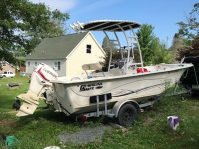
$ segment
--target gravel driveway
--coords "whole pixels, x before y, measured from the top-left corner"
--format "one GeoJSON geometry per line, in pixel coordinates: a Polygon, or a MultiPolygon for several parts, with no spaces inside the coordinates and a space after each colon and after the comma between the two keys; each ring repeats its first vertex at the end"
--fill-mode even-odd
{"type": "Polygon", "coordinates": [[[94,128],[88,128],[86,131],[84,127],[84,129],[80,129],[80,131],[74,133],[70,133],[62,134],[58,135],[58,137],[65,145],[65,143],[69,143],[71,142],[77,145],[78,144],[87,144],[89,142],[95,141],[99,141],[100,143],[103,133],[104,135],[105,130],[109,130],[113,128],[109,126],[98,126],[94,128]]]}

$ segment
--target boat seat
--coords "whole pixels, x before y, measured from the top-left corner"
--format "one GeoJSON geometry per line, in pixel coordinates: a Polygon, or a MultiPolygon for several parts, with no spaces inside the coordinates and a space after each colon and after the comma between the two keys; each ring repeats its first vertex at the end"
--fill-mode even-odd
{"type": "Polygon", "coordinates": [[[123,69],[116,68],[112,68],[111,70],[110,68],[110,74],[112,74],[114,76],[123,75],[123,69]]]}
{"type": "MultiPolygon", "coordinates": [[[[105,75],[102,70],[102,65],[99,63],[88,63],[90,64],[86,64],[82,65],[82,69],[86,72],[87,76],[89,77],[87,72],[85,71],[88,70],[100,70],[105,78],[105,75]]],[[[94,76],[97,77],[101,77],[101,75],[99,76],[94,76]]]]}
{"type": "Polygon", "coordinates": [[[90,64],[86,64],[82,65],[82,69],[85,70],[102,70],[102,65],[98,63],[88,63],[90,64]]]}

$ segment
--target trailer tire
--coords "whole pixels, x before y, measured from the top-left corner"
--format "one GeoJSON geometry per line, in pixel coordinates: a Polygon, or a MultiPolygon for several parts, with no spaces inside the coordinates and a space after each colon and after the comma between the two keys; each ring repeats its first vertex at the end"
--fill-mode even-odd
{"type": "Polygon", "coordinates": [[[124,104],[120,109],[117,117],[116,120],[117,123],[122,126],[133,125],[135,120],[137,120],[137,111],[135,107],[131,104],[124,104]]]}

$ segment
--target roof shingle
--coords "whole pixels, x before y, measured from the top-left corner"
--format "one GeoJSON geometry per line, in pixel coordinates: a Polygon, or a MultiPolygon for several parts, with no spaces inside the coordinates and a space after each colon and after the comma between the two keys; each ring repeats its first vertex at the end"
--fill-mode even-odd
{"type": "Polygon", "coordinates": [[[82,32],[84,33],[74,34],[69,34],[67,35],[50,38],[44,38],[38,45],[30,55],[29,53],[26,57],[26,59],[59,59],[66,58],[71,51],[75,48],[82,39],[86,36],[88,32],[82,32]]]}

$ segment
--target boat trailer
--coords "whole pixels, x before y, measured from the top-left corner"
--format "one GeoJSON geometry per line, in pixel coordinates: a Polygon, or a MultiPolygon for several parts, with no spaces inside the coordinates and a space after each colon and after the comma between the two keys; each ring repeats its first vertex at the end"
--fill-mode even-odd
{"type": "MultiPolygon", "coordinates": [[[[137,103],[136,101],[132,100],[123,100],[116,102],[112,109],[107,110],[107,99],[110,98],[110,95],[100,95],[96,96],[96,108],[97,110],[93,112],[86,113],[78,115],[76,115],[76,120],[77,122],[79,117],[82,120],[86,120],[90,117],[98,117],[103,115],[104,116],[111,117],[109,118],[114,118],[118,117],[120,109],[121,108],[126,104],[129,105],[131,104],[132,105],[135,107],[137,112],[133,114],[142,113],[144,112],[144,109],[142,108],[149,107],[153,107],[153,105],[157,102],[158,102],[164,97],[174,96],[177,95],[181,95],[181,101],[186,100],[184,96],[182,95],[186,94],[190,94],[191,96],[192,92],[191,89],[187,89],[182,86],[181,85],[180,81],[179,81],[177,82],[176,82],[174,87],[173,92],[168,93],[164,93],[160,95],[157,95],[148,101],[144,103],[137,103]],[[100,112],[99,106],[101,99],[100,101],[100,96],[104,96],[104,101],[103,99],[104,105],[104,110],[101,110],[100,112]],[[177,89],[180,88],[180,90],[177,89]]],[[[137,115],[136,116],[137,118],[137,115]]],[[[125,124],[124,125],[125,127],[125,124]]]]}

